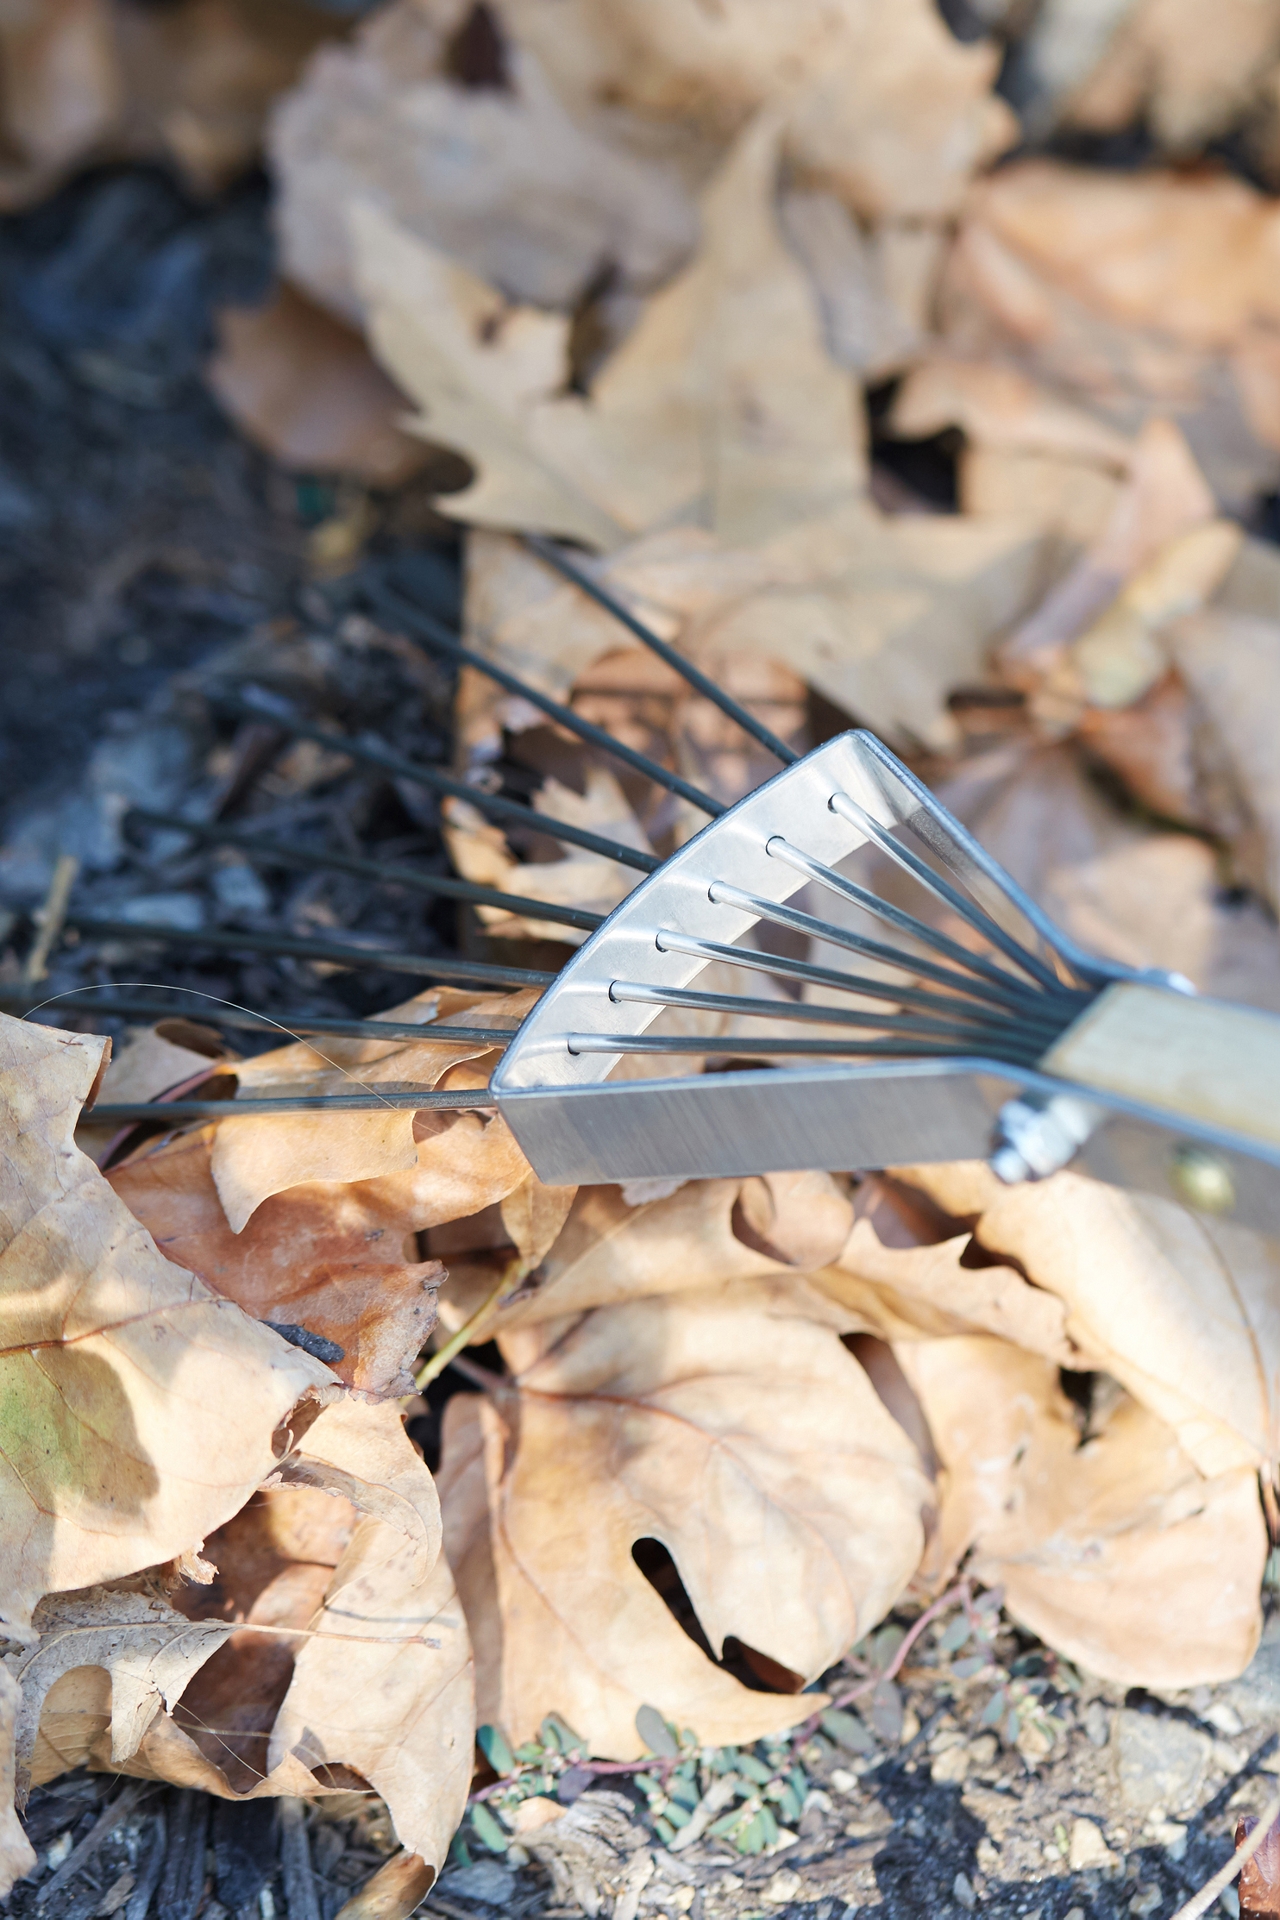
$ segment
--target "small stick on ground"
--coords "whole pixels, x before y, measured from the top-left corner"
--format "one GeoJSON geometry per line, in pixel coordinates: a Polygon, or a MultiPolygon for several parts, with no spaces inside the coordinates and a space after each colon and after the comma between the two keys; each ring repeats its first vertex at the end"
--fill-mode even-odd
{"type": "Polygon", "coordinates": [[[289,1920],[321,1920],[319,1901],[311,1861],[306,1825],[306,1804],[300,1800],[285,1798],[280,1803],[280,1859],[289,1920]]]}
{"type": "Polygon", "coordinates": [[[1213,1904],[1260,1848],[1280,1815],[1280,1793],[1265,1806],[1256,1826],[1230,1860],[1181,1907],[1171,1916],[1171,1920],[1198,1920],[1213,1904]]]}
{"type": "Polygon", "coordinates": [[[48,956],[61,934],[68,909],[71,891],[79,871],[80,863],[77,857],[63,852],[58,857],[44,903],[38,914],[38,933],[25,961],[22,975],[24,982],[35,983],[46,978],[48,956]]]}
{"type": "Polygon", "coordinates": [[[151,1783],[132,1781],[125,1784],[99,1816],[87,1835],[75,1846],[61,1865],[39,1889],[36,1896],[37,1905],[43,1905],[53,1893],[65,1886],[85,1865],[114,1828],[136,1805],[146,1792],[151,1791],[151,1783]]]}

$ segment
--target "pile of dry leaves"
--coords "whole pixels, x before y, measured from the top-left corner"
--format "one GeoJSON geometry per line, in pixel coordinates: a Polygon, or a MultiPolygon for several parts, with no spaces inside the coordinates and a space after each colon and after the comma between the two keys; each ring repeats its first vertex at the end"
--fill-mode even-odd
{"type": "MultiPolygon", "coordinates": [[[[378,1791],[404,1848],[438,1870],[472,1793],[478,1724],[489,1784],[551,1751],[618,1762],[744,1745],[804,1724],[830,1700],[810,1689],[901,1600],[928,1604],[964,1573],[1067,1661],[1121,1685],[1185,1688],[1238,1675],[1256,1650],[1280,1445],[1280,1256],[1263,1237],[1068,1174],[1010,1191],[980,1164],[548,1190],[492,1110],[228,1116],[192,1131],[111,1138],[79,1118],[98,1085],[122,1101],[194,1084],[321,1093],[358,1083],[483,1089],[498,1055],[448,1028],[517,1022],[531,1000],[433,990],[392,1011],[423,1038],[297,1043],[243,1061],[181,1027],[141,1032],[104,1067],[103,1041],[4,1019],[1,1029],[0,1722],[19,1794],[81,1763],[239,1797],[378,1791]],[[461,1370],[434,1479],[404,1428],[447,1359],[461,1370]]],[[[1033,135],[1112,132],[1145,114],[1152,163],[1125,173],[1010,151],[1021,137],[994,38],[956,39],[928,0],[700,4],[689,0],[395,0],[318,50],[268,126],[286,283],[269,309],[227,315],[212,385],[250,432],[284,458],[385,486],[443,449],[472,475],[436,505],[466,528],[467,642],[728,802],[767,777],[774,763],[517,537],[550,532],[586,548],[601,579],[799,750],[862,723],[907,756],[1010,871],[1083,943],[1132,965],[1174,967],[1211,992],[1280,1009],[1280,553],[1248,530],[1280,469],[1278,204],[1239,175],[1184,163],[1228,133],[1264,181],[1280,158],[1280,5],[1224,3],[1206,59],[1186,0],[982,7],[1033,135]],[[893,448],[955,455],[954,510],[914,489],[893,448]]],[[[469,671],[456,695],[456,759],[478,781],[519,775],[538,808],[662,856],[701,824],[684,805],[469,671]]],[[[498,829],[449,801],[445,833],[459,873],[535,900],[608,911],[635,876],[598,855],[498,829]]],[[[33,26],[3,25],[7,77],[57,19],[141,85],[140,12],[66,1],[33,26]]],[[[515,958],[569,938],[562,924],[478,908],[486,939],[515,958]]],[[[165,98],[164,137],[185,166],[219,172],[208,121],[165,98]]],[[[69,165],[91,142],[40,152],[16,82],[4,108],[27,170],[69,165]]],[[[209,8],[145,15],[174,60],[209,8]]],[[[657,1031],[731,1033],[732,1015],[667,1013],[657,1031]]],[[[16,1820],[7,1820],[2,1884],[34,1863],[16,1820]]],[[[532,1831],[515,1798],[477,1834],[532,1831]]],[[[704,1830],[733,1800],[713,1787],[692,1811],[704,1830]]],[[[658,1811],[673,1835],[691,1816],[673,1789],[658,1811]]]]}

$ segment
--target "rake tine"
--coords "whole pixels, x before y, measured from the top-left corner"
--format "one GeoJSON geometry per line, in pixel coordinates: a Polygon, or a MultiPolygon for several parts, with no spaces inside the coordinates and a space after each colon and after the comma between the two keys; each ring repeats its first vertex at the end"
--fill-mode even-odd
{"type": "Polygon", "coordinates": [[[522,536],[525,545],[614,617],[655,654],[786,766],[801,757],[790,747],[706,675],[645,625],[625,604],[575,563],[556,542],[544,536],[529,534],[522,536]]]}

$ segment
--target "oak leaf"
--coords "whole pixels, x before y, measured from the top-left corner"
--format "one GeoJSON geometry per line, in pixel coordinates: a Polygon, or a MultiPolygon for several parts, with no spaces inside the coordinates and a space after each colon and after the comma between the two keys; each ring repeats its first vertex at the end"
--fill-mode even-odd
{"type": "Polygon", "coordinates": [[[656,1540],[670,1553],[709,1646],[719,1652],[729,1634],[804,1680],[816,1676],[893,1605],[919,1559],[926,1484],[915,1451],[837,1335],[798,1311],[785,1285],[742,1282],[671,1297],[645,1299],[502,1337],[513,1380],[491,1402],[458,1395],[448,1403],[441,1483],[448,1543],[477,1649],[479,1712],[517,1740],[530,1737],[548,1711],[561,1712],[596,1752],[621,1759],[639,1756],[634,1714],[647,1702],[712,1744],[748,1740],[795,1723],[812,1702],[750,1692],[715,1665],[670,1614],[632,1557],[637,1540],[656,1540]]]}
{"type": "Polygon", "coordinates": [[[237,1511],[275,1464],[273,1438],[303,1401],[323,1400],[338,1389],[333,1373],[160,1256],[154,1242],[72,1140],[79,1111],[101,1070],[110,1042],[19,1023],[0,1016],[0,1307],[4,1325],[0,1427],[0,1549],[6,1572],[0,1618],[12,1638],[27,1637],[33,1607],[46,1592],[105,1582],[184,1552],[237,1511]]]}
{"type": "Polygon", "coordinates": [[[439,1263],[417,1259],[412,1234],[430,1223],[430,1208],[414,1205],[415,1189],[426,1184],[416,1172],[361,1182],[300,1184],[265,1200],[238,1235],[228,1223],[211,1172],[211,1151],[215,1130],[208,1126],[136,1156],[108,1176],[114,1190],[171,1259],[259,1320],[286,1327],[301,1346],[308,1335],[328,1365],[351,1386],[380,1395],[412,1392],[410,1367],[435,1323],[435,1293],[444,1276],[439,1263]]]}
{"type": "Polygon", "coordinates": [[[973,1234],[982,1247],[1017,1262],[1032,1282],[1064,1302],[1067,1333],[1079,1352],[1078,1368],[1105,1370],[1172,1429],[1184,1451],[1202,1474],[1212,1476],[1236,1470],[1274,1472],[1278,1452],[1277,1387],[1280,1382],[1280,1315],[1277,1311],[1277,1244],[1263,1235],[1191,1212],[1158,1197],[1129,1193],[1068,1171],[1026,1186],[1003,1188],[980,1166],[913,1170],[905,1177],[959,1212],[965,1189],[977,1218],[973,1234]]]}
{"type": "MultiPolygon", "coordinates": [[[[820,1269],[836,1259],[847,1240],[853,1209],[837,1183],[825,1173],[800,1173],[739,1180],[690,1181],[659,1197],[630,1202],[624,1189],[612,1185],[582,1187],[555,1240],[541,1255],[537,1286],[512,1297],[483,1336],[665,1294],[679,1295],[715,1284],[820,1269]]],[[[450,1279],[440,1315],[445,1325],[456,1330],[493,1284],[489,1265],[465,1254],[449,1257],[450,1279]]]]}
{"type": "MultiPolygon", "coordinates": [[[[432,1114],[423,1123],[413,1109],[387,1106],[386,1111],[235,1116],[233,1106],[213,1130],[211,1172],[230,1225],[238,1233],[268,1196],[305,1183],[365,1181],[412,1170],[419,1162],[419,1136],[431,1133],[432,1114]]],[[[435,1018],[442,1002],[436,993],[388,1011],[387,1018],[424,1020],[423,1040],[323,1039],[300,1041],[236,1065],[237,1080],[244,1093],[269,1098],[272,1093],[305,1095],[372,1090],[382,1083],[431,1089],[456,1067],[475,1060],[487,1063],[479,1084],[485,1084],[494,1049],[483,1042],[448,1040],[448,1025],[517,1024],[537,997],[527,992],[506,996],[460,996],[464,1007],[435,1018]]]]}
{"type": "Polygon", "coordinates": [[[684,141],[674,153],[636,133],[629,114],[600,105],[587,117],[569,112],[533,48],[511,43],[506,8],[488,8],[492,42],[483,85],[459,84],[450,45],[469,8],[421,6],[417,0],[392,0],[312,61],[299,85],[277,100],[268,134],[282,265],[291,279],[349,322],[361,319],[345,211],[355,198],[383,207],[404,230],[523,303],[568,311],[587,295],[607,256],[625,293],[647,291],[676,269],[696,241],[696,211],[689,187],[690,167],[684,141]]]}
{"type": "Polygon", "coordinates": [[[403,1430],[398,1408],[345,1399],[324,1410],[257,1495],[205,1542],[204,1584],[179,1580],[168,1595],[118,1590],[60,1594],[45,1603],[44,1634],[17,1659],[24,1685],[32,1777],[40,1781],[83,1762],[235,1798],[308,1795],[369,1784],[384,1797],[402,1842],[438,1870],[465,1804],[471,1773],[474,1713],[470,1647],[441,1540],[439,1505],[431,1477],[403,1430]]]}
{"type": "Polygon", "coordinates": [[[549,379],[520,393],[502,375],[505,338],[535,324],[533,314],[505,314],[497,295],[365,207],[353,214],[359,274],[373,347],[390,372],[424,409],[420,432],[465,454],[479,472],[471,487],[442,501],[444,512],[475,524],[557,532],[609,550],[655,523],[699,512],[726,541],[746,544],[857,497],[866,478],[861,425],[852,379],[827,355],[813,291],[779,235],[772,204],[779,129],[767,116],[746,129],[703,196],[703,242],[691,265],[648,303],[636,326],[594,380],[589,400],[552,397],[549,379]]]}
{"type": "Polygon", "coordinates": [[[1081,1436],[1053,1363],[992,1338],[922,1341],[896,1350],[922,1408],[942,1464],[939,1531],[931,1556],[939,1579],[971,1548],[970,1570],[979,1579],[1002,1588],[1012,1616],[1087,1670],[1124,1685],[1180,1687],[1214,1683],[1241,1672],[1255,1652],[1262,1624],[1258,1594],[1269,1545],[1253,1470],[1242,1465],[1202,1474],[1179,1445],[1174,1430],[1148,1408],[1122,1393],[1098,1431],[1081,1436]]]}
{"type": "Polygon", "coordinates": [[[800,0],[783,13],[755,3],[710,16],[695,0],[654,0],[640,11],[623,0],[581,0],[550,6],[546,0],[506,0],[504,11],[515,33],[537,50],[564,96],[584,113],[603,99],[625,103],[650,120],[683,119],[713,131],[731,130],[758,107],[777,101],[785,117],[787,158],[800,170],[835,187],[864,218],[892,214],[918,218],[952,212],[968,177],[1016,138],[1016,119],[991,90],[997,56],[994,44],[957,44],[927,0],[907,0],[889,11],[865,0],[800,0]]]}

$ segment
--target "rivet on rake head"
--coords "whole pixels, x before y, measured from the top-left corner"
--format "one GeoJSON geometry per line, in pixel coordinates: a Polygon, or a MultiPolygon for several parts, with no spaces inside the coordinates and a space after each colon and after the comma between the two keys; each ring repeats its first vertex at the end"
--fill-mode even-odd
{"type": "Polygon", "coordinates": [[[1184,1144],[1174,1150],[1170,1170],[1171,1184],[1184,1203],[1196,1211],[1213,1214],[1226,1213],[1234,1207],[1236,1195],[1230,1171],[1223,1159],[1211,1151],[1201,1147],[1184,1144]]]}

